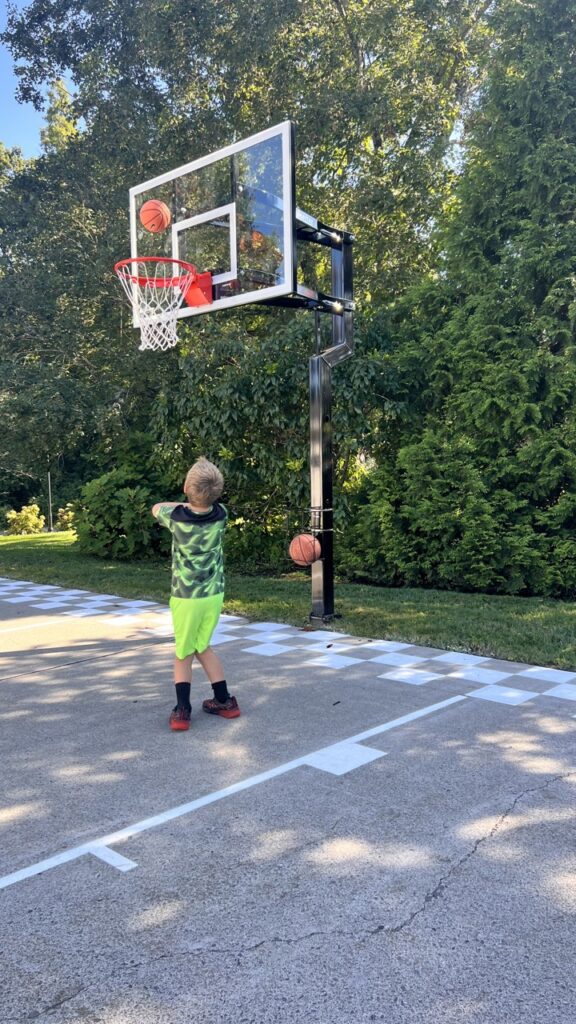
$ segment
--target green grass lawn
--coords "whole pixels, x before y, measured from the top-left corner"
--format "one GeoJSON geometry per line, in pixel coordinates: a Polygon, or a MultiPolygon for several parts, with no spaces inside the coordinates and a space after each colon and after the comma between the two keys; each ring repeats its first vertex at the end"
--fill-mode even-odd
{"type": "MultiPolygon", "coordinates": [[[[446,649],[458,650],[511,660],[576,669],[576,603],[535,598],[526,599],[419,589],[390,589],[344,583],[336,586],[336,629],[355,635],[398,640],[446,649]]],[[[55,533],[24,537],[0,536],[0,575],[130,597],[167,602],[170,582],[169,560],[124,563],[102,560],[78,553],[72,534],[55,533]]],[[[276,621],[301,626],[307,624],[311,604],[309,576],[304,571],[281,577],[247,577],[228,572],[225,610],[255,620],[276,621]]]]}

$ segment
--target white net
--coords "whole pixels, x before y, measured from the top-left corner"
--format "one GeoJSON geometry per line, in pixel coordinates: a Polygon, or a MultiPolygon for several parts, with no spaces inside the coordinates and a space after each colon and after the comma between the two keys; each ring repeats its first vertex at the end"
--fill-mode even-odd
{"type": "Polygon", "coordinates": [[[177,345],[177,313],[188,290],[196,278],[195,268],[190,264],[167,258],[147,257],[120,261],[114,268],[134,311],[141,331],[140,350],[151,349],[164,351],[177,345]]]}

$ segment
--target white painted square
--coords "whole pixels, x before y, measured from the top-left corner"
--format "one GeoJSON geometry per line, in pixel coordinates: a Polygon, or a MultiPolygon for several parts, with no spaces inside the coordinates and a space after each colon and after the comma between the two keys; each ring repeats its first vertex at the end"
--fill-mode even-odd
{"type": "Polygon", "coordinates": [[[58,593],[54,595],[53,594],[54,598],[62,599],[66,598],[82,596],[88,596],[90,592],[85,590],[57,588],[52,589],[57,589],[58,593]]]}
{"type": "Polygon", "coordinates": [[[15,604],[19,604],[30,603],[31,600],[29,595],[27,593],[25,596],[9,597],[5,598],[7,603],[15,604]]]}
{"type": "Polygon", "coordinates": [[[419,686],[432,681],[443,680],[447,677],[433,673],[411,668],[398,668],[378,676],[378,678],[387,679],[419,686]]]}
{"type": "Polygon", "coordinates": [[[149,608],[157,606],[157,602],[146,600],[142,600],[120,599],[117,597],[111,599],[118,601],[118,600],[122,600],[125,606],[129,606],[132,608],[149,608]]]}
{"type": "Polygon", "coordinates": [[[377,640],[373,641],[367,641],[366,646],[372,649],[388,652],[396,652],[407,648],[414,645],[402,642],[383,640],[377,640]]]}
{"type": "Polygon", "coordinates": [[[285,645],[273,643],[266,643],[264,642],[252,647],[242,649],[243,653],[250,653],[268,657],[272,657],[289,652],[293,649],[285,645]]]}
{"type": "Polygon", "coordinates": [[[236,626],[243,623],[245,621],[239,616],[226,613],[222,613],[220,616],[220,621],[223,621],[227,623],[235,623],[236,626]]]}
{"type": "Polygon", "coordinates": [[[425,658],[412,655],[407,655],[391,652],[368,659],[371,663],[405,667],[416,666],[426,660],[425,658]]]}
{"type": "MultiPolygon", "coordinates": [[[[293,638],[294,634],[285,632],[267,632],[262,634],[262,640],[267,643],[270,642],[274,643],[293,638]]],[[[246,638],[252,641],[259,639],[258,633],[246,638]]]]}
{"type": "Polygon", "coordinates": [[[544,695],[556,697],[562,699],[573,701],[576,701],[576,685],[567,683],[563,683],[545,692],[544,695]]]}
{"type": "Polygon", "coordinates": [[[510,673],[495,670],[478,668],[472,667],[463,667],[449,673],[445,678],[454,679],[463,679],[467,681],[481,683],[485,685],[497,684],[502,680],[510,677],[510,673]]]}
{"type": "Polygon", "coordinates": [[[293,645],[294,649],[298,649],[304,653],[311,655],[319,655],[331,653],[338,654],[348,650],[358,650],[360,645],[342,644],[338,643],[337,646],[333,641],[321,642],[304,642],[298,638],[297,642],[293,645]]]}
{"type": "Polygon", "coordinates": [[[280,632],[286,629],[286,626],[280,623],[266,622],[254,623],[246,624],[245,628],[251,631],[265,633],[280,632]]]}
{"type": "MultiPolygon", "coordinates": [[[[233,636],[215,633],[211,636],[210,645],[221,645],[227,643],[227,642],[238,641],[239,638],[237,636],[233,636]]],[[[172,631],[172,627],[163,627],[168,631],[172,631]]]]}
{"type": "Polygon", "coordinates": [[[80,616],[93,615],[119,616],[123,614],[127,614],[123,609],[94,603],[87,604],[79,603],[74,605],[70,603],[68,607],[70,609],[62,613],[66,615],[80,616]]]}
{"type": "Polygon", "coordinates": [[[30,606],[37,609],[50,610],[57,608],[69,607],[71,602],[66,600],[47,600],[37,603],[33,604],[30,606]]]}
{"type": "Polygon", "coordinates": [[[303,759],[303,763],[338,776],[385,756],[386,752],[363,746],[357,743],[344,741],[322,749],[307,756],[303,759]]]}
{"type": "Polygon", "coordinates": [[[339,669],[355,665],[359,665],[364,663],[362,659],[336,654],[330,653],[323,656],[304,662],[305,665],[316,667],[326,667],[339,669]]]}
{"type": "Polygon", "coordinates": [[[55,596],[52,592],[52,594],[49,592],[59,589],[54,587],[48,586],[37,586],[27,588],[26,593],[31,597],[36,597],[40,598],[44,597],[55,596]]]}
{"type": "Polygon", "coordinates": [[[516,674],[521,677],[540,680],[552,683],[562,684],[563,683],[576,682],[576,673],[567,671],[537,666],[532,666],[516,674]]]}
{"type": "Polygon", "coordinates": [[[461,652],[448,652],[436,656],[432,659],[441,662],[458,665],[472,665],[482,663],[489,659],[484,656],[478,656],[461,652]]]}
{"type": "Polygon", "coordinates": [[[475,691],[468,693],[467,696],[494,702],[510,705],[518,705],[530,700],[539,695],[531,692],[513,688],[495,685],[491,685],[475,691]]]}

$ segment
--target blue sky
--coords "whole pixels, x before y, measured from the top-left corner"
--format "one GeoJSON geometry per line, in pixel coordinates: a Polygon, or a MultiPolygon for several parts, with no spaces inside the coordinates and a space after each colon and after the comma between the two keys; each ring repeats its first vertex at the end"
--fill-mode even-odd
{"type": "MultiPolygon", "coordinates": [[[[0,140],[9,148],[17,145],[27,158],[37,155],[40,149],[40,131],[44,123],[43,116],[35,110],[31,104],[17,104],[14,94],[18,83],[13,73],[13,64],[11,56],[4,46],[0,46],[0,140]]],[[[0,4],[0,30],[4,30],[6,23],[5,4],[0,4]]],[[[15,6],[21,9],[25,7],[30,0],[16,0],[15,6]]]]}

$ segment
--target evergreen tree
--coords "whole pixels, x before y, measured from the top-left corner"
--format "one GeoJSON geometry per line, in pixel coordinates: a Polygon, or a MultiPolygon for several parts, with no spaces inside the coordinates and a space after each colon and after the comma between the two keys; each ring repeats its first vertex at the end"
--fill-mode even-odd
{"type": "Polygon", "coordinates": [[[442,233],[444,254],[438,278],[415,292],[387,329],[399,333],[394,365],[405,377],[405,399],[410,412],[395,452],[388,452],[372,482],[371,504],[362,511],[364,538],[376,534],[371,571],[384,580],[515,593],[574,595],[576,589],[576,4],[575,0],[502,0],[493,11],[495,35],[500,41],[490,55],[486,80],[469,119],[468,157],[453,212],[442,233]]]}

